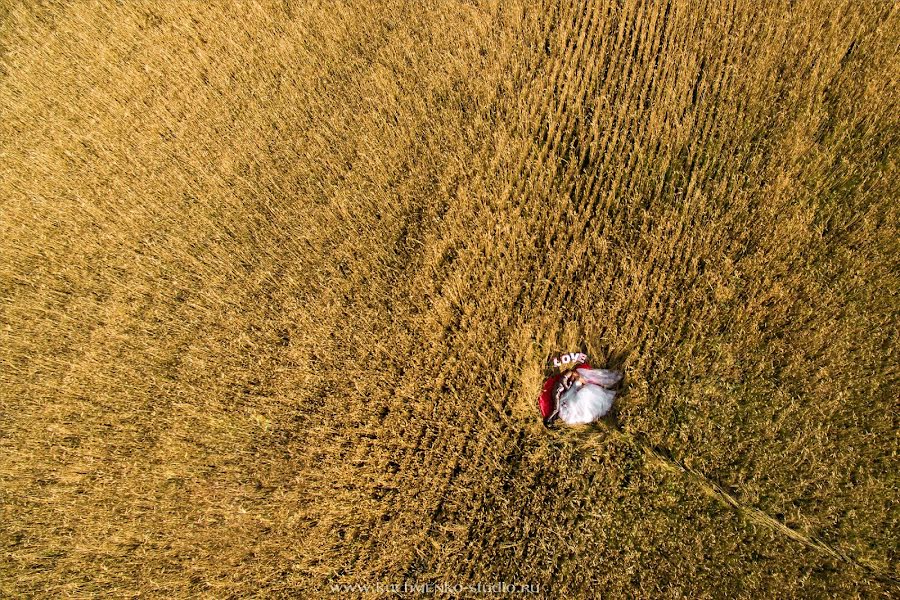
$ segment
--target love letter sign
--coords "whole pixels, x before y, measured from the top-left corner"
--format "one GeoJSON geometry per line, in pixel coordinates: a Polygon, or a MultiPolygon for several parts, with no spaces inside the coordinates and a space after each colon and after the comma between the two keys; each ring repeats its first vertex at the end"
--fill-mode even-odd
{"type": "Polygon", "coordinates": [[[551,366],[558,372],[564,372],[574,368],[579,365],[587,362],[588,358],[585,353],[577,352],[572,352],[553,358],[550,362],[551,366]]]}

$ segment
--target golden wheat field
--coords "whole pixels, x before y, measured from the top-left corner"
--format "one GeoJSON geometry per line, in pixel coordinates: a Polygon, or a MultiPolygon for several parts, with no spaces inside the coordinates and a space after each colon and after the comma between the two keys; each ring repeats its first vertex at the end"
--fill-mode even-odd
{"type": "Polygon", "coordinates": [[[487,597],[469,586],[523,585],[506,596],[577,598],[884,598],[900,595],[898,420],[900,57],[900,11],[895,1],[403,1],[57,1],[3,3],[0,18],[0,597],[398,597],[487,597]],[[544,428],[535,406],[549,357],[574,349],[626,374],[612,417],[588,426],[544,428]]]}

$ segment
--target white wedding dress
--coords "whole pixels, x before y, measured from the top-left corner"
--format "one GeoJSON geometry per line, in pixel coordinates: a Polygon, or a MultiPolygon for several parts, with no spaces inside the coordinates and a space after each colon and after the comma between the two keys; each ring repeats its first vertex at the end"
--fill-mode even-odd
{"type": "Polygon", "coordinates": [[[558,404],[559,418],[564,422],[571,425],[585,424],[595,421],[608,413],[612,406],[617,391],[607,389],[622,380],[622,374],[614,370],[577,368],[576,372],[584,379],[584,383],[576,381],[561,393],[558,404]]]}

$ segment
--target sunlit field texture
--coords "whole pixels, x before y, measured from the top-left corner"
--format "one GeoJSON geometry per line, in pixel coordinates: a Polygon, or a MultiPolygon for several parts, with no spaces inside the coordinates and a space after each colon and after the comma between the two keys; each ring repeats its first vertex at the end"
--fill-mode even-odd
{"type": "Polygon", "coordinates": [[[896,3],[873,1],[321,2],[6,2],[0,10],[0,595],[10,597],[320,597],[340,584],[517,582],[539,587],[542,597],[686,598],[894,597],[898,596],[898,326],[900,179],[897,171],[900,21],[896,3]],[[535,406],[548,356],[584,350],[596,364],[626,371],[613,416],[587,427],[543,429],[535,406]]]}

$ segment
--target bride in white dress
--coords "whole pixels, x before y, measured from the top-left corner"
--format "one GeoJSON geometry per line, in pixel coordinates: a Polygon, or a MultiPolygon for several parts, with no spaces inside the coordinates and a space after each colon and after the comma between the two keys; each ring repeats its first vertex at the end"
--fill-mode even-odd
{"type": "Polygon", "coordinates": [[[564,422],[571,425],[585,424],[595,421],[608,413],[612,406],[617,391],[608,389],[618,383],[622,378],[622,374],[616,371],[583,367],[579,367],[565,373],[558,383],[555,391],[556,403],[559,418],[564,422]]]}

